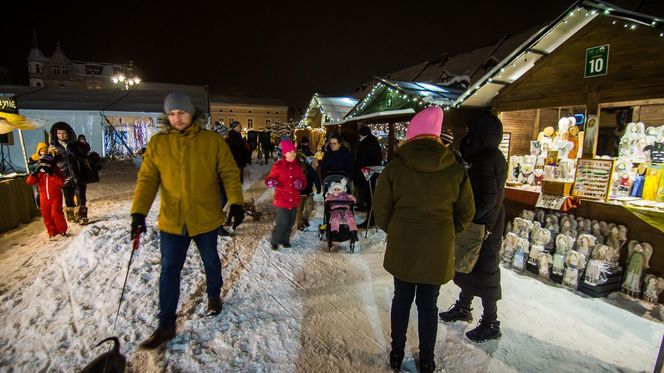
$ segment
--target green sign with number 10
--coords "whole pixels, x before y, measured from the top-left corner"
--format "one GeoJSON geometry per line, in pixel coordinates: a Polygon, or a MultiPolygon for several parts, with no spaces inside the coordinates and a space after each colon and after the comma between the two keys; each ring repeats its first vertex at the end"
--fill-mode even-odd
{"type": "Polygon", "coordinates": [[[609,45],[598,46],[586,49],[585,73],[584,76],[586,78],[598,76],[606,75],[608,70],[609,45]]]}

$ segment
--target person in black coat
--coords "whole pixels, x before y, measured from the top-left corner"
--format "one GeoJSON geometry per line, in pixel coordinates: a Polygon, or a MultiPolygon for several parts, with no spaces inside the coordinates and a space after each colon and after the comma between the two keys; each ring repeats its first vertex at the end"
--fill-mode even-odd
{"type": "Polygon", "coordinates": [[[249,163],[248,150],[248,146],[246,142],[243,138],[241,134],[241,126],[239,122],[235,121],[230,124],[231,128],[227,141],[234,159],[237,165],[240,170],[240,178],[241,184],[243,181],[243,170],[245,166],[249,163]]]}
{"type": "Polygon", "coordinates": [[[343,174],[348,177],[352,177],[353,167],[353,159],[352,155],[348,149],[341,145],[341,139],[337,136],[330,136],[328,140],[328,144],[330,148],[325,154],[320,162],[321,175],[324,178],[330,174],[343,174]]]}
{"type": "Polygon", "coordinates": [[[312,156],[315,154],[311,151],[308,138],[306,136],[301,138],[297,147],[297,152],[302,154],[307,157],[312,156]]]}
{"type": "MultiPolygon", "coordinates": [[[[380,166],[382,162],[382,151],[377,139],[371,132],[369,126],[362,126],[359,130],[360,140],[357,149],[356,159],[353,179],[355,184],[359,190],[360,194],[360,200],[358,204],[364,209],[368,211],[371,207],[371,196],[370,185],[362,172],[363,167],[380,166]]],[[[366,221],[357,225],[363,227],[374,225],[372,220],[371,222],[366,221]]],[[[372,177],[372,183],[374,188],[376,179],[372,177]]]]}
{"type": "Polygon", "coordinates": [[[458,301],[449,311],[440,313],[440,318],[444,321],[472,321],[471,304],[474,297],[478,295],[482,299],[483,313],[478,326],[466,334],[470,340],[477,342],[499,338],[501,334],[497,317],[497,302],[501,297],[499,255],[504,227],[504,211],[503,202],[507,168],[506,161],[498,146],[502,139],[502,124],[496,116],[486,113],[471,121],[468,126],[468,131],[461,144],[461,152],[468,166],[468,173],[472,186],[476,211],[472,223],[484,225],[486,233],[476,264],[470,273],[456,272],[454,281],[461,289],[458,301]]]}

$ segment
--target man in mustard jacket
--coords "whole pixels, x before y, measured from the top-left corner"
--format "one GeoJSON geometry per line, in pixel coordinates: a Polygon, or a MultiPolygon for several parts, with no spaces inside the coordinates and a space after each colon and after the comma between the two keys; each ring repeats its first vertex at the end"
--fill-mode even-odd
{"type": "Polygon", "coordinates": [[[217,228],[223,224],[224,218],[221,206],[221,188],[225,190],[231,205],[230,213],[237,224],[244,218],[242,190],[239,176],[239,170],[225,141],[215,133],[204,129],[204,115],[196,110],[190,98],[183,93],[173,92],[166,97],[164,107],[168,120],[162,132],[153,136],[148,143],[138,175],[131,211],[131,237],[146,231],[145,218],[158,191],[161,195],[158,223],[160,231],[161,270],[159,285],[159,326],[152,336],[141,344],[142,348],[153,349],[175,336],[176,312],[179,297],[180,275],[191,240],[195,242],[203,261],[206,275],[208,303],[207,315],[218,315],[222,307],[220,293],[223,282],[221,271],[222,267],[217,250],[217,228]]]}

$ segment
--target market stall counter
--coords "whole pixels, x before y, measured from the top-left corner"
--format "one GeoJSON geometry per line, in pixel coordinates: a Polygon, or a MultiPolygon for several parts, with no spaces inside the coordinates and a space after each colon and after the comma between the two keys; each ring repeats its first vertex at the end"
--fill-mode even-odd
{"type": "Polygon", "coordinates": [[[29,222],[35,217],[39,216],[39,212],[35,204],[32,189],[26,182],[26,176],[19,176],[17,177],[0,179],[0,206],[2,206],[2,213],[0,213],[0,233],[4,232],[12,228],[16,227],[20,224],[29,222]]]}

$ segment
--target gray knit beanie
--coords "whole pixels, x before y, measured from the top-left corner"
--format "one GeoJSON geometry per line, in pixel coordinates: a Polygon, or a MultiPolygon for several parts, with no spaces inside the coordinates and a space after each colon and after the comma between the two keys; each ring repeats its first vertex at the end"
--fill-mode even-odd
{"type": "Polygon", "coordinates": [[[164,109],[166,114],[174,110],[178,109],[188,113],[193,116],[196,111],[194,106],[190,97],[184,93],[180,92],[172,92],[165,98],[164,105],[164,109]]]}

